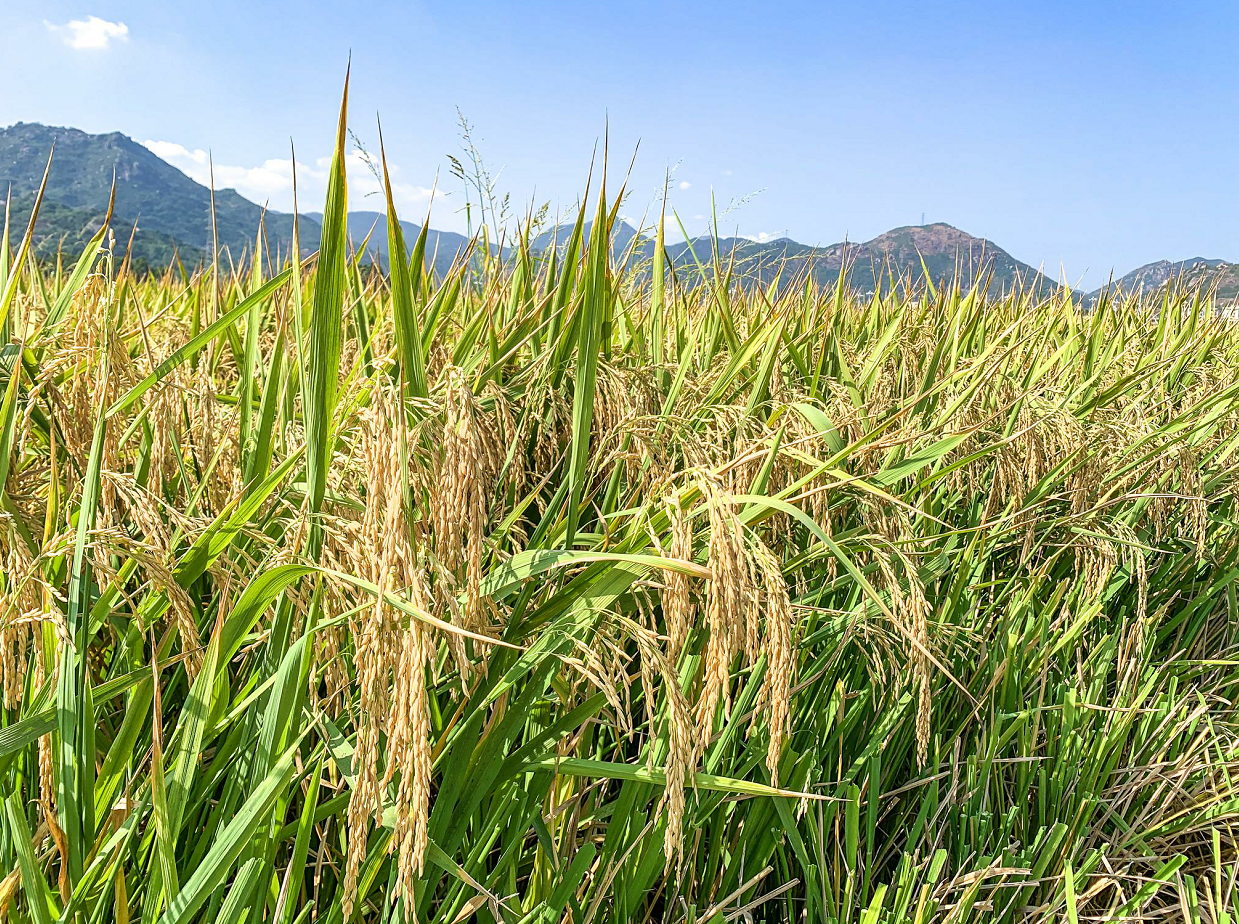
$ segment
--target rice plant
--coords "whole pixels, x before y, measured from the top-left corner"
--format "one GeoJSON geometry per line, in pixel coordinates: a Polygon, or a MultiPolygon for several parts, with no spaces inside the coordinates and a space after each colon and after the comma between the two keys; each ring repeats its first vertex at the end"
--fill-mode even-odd
{"type": "Polygon", "coordinates": [[[983,280],[900,285],[868,297],[787,277],[762,286],[712,252],[690,268],[668,266],[658,246],[651,266],[612,252],[609,232],[622,194],[598,182],[558,251],[533,252],[526,228],[505,256],[481,244],[443,278],[430,271],[424,240],[404,242],[389,192],[389,253],[411,255],[382,270],[348,251],[343,108],[318,252],[307,260],[268,254],[259,228],[249,257],[139,277],[118,258],[106,225],[77,259],[46,263],[0,241],[0,474],[1,914],[14,921],[273,922],[898,922],[1235,920],[1239,799],[1238,531],[1239,326],[1215,321],[1207,292],[1105,301],[1084,314],[1066,293],[990,292],[983,280]]]}

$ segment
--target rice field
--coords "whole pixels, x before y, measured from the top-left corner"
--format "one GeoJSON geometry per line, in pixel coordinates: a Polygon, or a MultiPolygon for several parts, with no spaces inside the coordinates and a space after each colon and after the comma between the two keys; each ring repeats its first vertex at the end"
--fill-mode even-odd
{"type": "Polygon", "coordinates": [[[1108,300],[1084,314],[1068,296],[921,282],[868,297],[784,279],[761,286],[712,253],[687,270],[613,255],[607,235],[623,193],[596,180],[569,236],[553,254],[531,253],[524,228],[503,260],[482,243],[439,279],[423,246],[389,222],[390,272],[362,263],[347,247],[343,111],[317,255],[301,261],[255,254],[155,275],[130,274],[105,228],[81,254],[42,264],[28,256],[17,215],[0,246],[0,668],[0,916],[19,922],[655,922],[798,922],[1235,921],[1239,808],[1239,531],[1239,326],[1216,321],[1208,294],[1108,300]]]}

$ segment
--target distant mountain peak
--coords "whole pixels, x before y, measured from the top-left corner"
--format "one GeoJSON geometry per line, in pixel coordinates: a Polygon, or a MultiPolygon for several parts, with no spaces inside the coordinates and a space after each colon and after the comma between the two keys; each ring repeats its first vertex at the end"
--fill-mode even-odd
{"type": "MultiPolygon", "coordinates": [[[[846,265],[852,284],[863,290],[887,285],[891,280],[920,279],[926,268],[935,281],[959,276],[966,283],[989,277],[991,284],[1000,289],[1026,285],[1056,288],[1055,284],[1033,267],[1021,262],[990,241],[972,235],[946,222],[896,227],[864,242],[847,241],[823,246],[808,246],[785,236],[762,242],[743,237],[713,238],[707,234],[665,246],[671,265],[690,270],[698,261],[709,262],[715,254],[741,274],[767,283],[776,277],[788,281],[810,275],[821,284],[833,284],[846,265]]],[[[652,258],[655,232],[647,229],[640,236],[628,222],[617,222],[612,234],[611,249],[616,260],[628,257],[647,264],[652,258]]],[[[536,250],[567,247],[574,225],[562,224],[539,233],[530,244],[536,250]]],[[[591,223],[584,223],[587,238],[591,223]]]]}
{"type": "Polygon", "coordinates": [[[1127,294],[1146,294],[1174,284],[1189,289],[1211,289],[1216,297],[1224,302],[1239,299],[1239,266],[1217,258],[1194,257],[1177,261],[1165,259],[1143,265],[1091,293],[1088,298],[1094,302],[1105,291],[1127,294]]]}
{"type": "MultiPolygon", "coordinates": [[[[207,258],[213,243],[210,190],[162,159],[146,147],[120,132],[93,134],[71,128],[21,122],[0,131],[0,183],[10,184],[19,201],[32,198],[41,181],[49,152],[55,147],[45,200],[45,212],[40,214],[40,247],[45,250],[80,241],[82,224],[104,217],[114,175],[118,186],[114,219],[117,228],[138,224],[133,256],[141,263],[163,267],[177,254],[189,264],[207,258]]],[[[220,245],[237,255],[253,247],[263,209],[232,190],[218,190],[215,197],[215,215],[220,245]]],[[[265,215],[268,240],[273,251],[287,252],[291,242],[291,215],[269,212],[265,215]]],[[[316,227],[301,228],[307,242],[317,239],[316,227]]]]}

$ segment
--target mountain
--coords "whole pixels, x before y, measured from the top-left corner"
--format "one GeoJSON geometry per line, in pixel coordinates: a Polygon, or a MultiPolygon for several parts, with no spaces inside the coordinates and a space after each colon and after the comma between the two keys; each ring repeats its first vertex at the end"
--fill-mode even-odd
{"type": "MultiPolygon", "coordinates": [[[[1023,286],[1045,289],[1057,288],[1056,283],[1031,266],[1018,260],[989,240],[973,236],[946,223],[936,223],[928,225],[900,227],[884,233],[845,254],[852,265],[852,278],[878,281],[891,275],[919,278],[926,269],[934,280],[948,280],[955,276],[965,283],[989,275],[991,287],[1003,291],[1023,286]]],[[[847,248],[839,245],[842,254],[847,248]]]]}
{"type": "MultiPolygon", "coordinates": [[[[350,239],[358,249],[366,242],[365,257],[387,268],[388,238],[386,214],[380,211],[350,211],[347,220],[347,230],[350,239]]],[[[469,238],[459,233],[429,229],[427,233],[426,254],[425,258],[427,265],[432,265],[440,278],[450,271],[459,255],[464,253],[469,244],[469,238]]],[[[414,247],[421,231],[421,226],[415,223],[401,220],[401,226],[406,248],[410,250],[414,247]]],[[[302,213],[321,224],[322,213],[302,213]]]]}
{"type": "Polygon", "coordinates": [[[1020,261],[992,242],[969,234],[946,223],[895,228],[863,243],[842,242],[823,247],[810,247],[785,239],[761,243],[733,239],[740,269],[755,269],[759,278],[767,279],[780,265],[783,274],[811,272],[819,284],[834,284],[846,266],[851,284],[862,291],[870,292],[907,279],[920,280],[926,272],[935,283],[956,278],[966,285],[988,276],[990,288],[1002,291],[1024,286],[1052,289],[1057,285],[1031,266],[1020,261]]]}
{"type": "MultiPolygon", "coordinates": [[[[119,248],[126,246],[132,226],[137,226],[132,255],[136,265],[163,268],[177,253],[189,265],[207,260],[212,249],[211,191],[122,133],[90,134],[74,129],[21,122],[0,130],[0,191],[11,189],[16,227],[29,210],[54,143],[55,151],[35,247],[43,255],[64,247],[70,252],[88,240],[103,218],[114,173],[118,183],[114,225],[119,248]]],[[[739,237],[716,239],[704,236],[666,246],[671,265],[690,274],[698,261],[707,265],[717,256],[742,276],[768,283],[777,278],[787,283],[811,275],[820,285],[834,284],[845,266],[852,285],[865,292],[923,276],[922,263],[935,281],[958,277],[967,282],[989,276],[991,289],[1004,290],[1020,285],[1053,288],[1055,283],[993,243],[943,223],[893,229],[866,242],[811,246],[785,238],[760,243],[739,237]]],[[[263,209],[231,189],[216,190],[215,211],[219,245],[236,259],[253,249],[263,209]]],[[[349,215],[349,236],[357,248],[365,241],[367,254],[382,265],[387,263],[386,217],[379,211],[355,211],[349,215]]],[[[462,234],[428,231],[427,258],[443,275],[469,243],[462,234]]],[[[612,232],[612,247],[617,257],[629,252],[637,262],[652,260],[654,239],[621,221],[612,232]]],[[[292,214],[268,211],[264,214],[269,249],[285,255],[291,246],[292,214]]],[[[305,254],[319,245],[322,214],[301,215],[301,249],[305,254]]],[[[563,225],[541,233],[530,243],[535,252],[566,245],[573,227],[563,225]]],[[[421,226],[402,221],[407,248],[414,246],[421,226]]]]}
{"type": "MultiPolygon", "coordinates": [[[[137,224],[133,252],[136,266],[165,268],[177,253],[188,266],[208,259],[212,248],[211,191],[122,133],[90,134],[74,129],[21,122],[0,131],[0,196],[11,189],[14,235],[20,234],[42,179],[49,151],[55,146],[51,172],[37,227],[36,253],[53,255],[60,247],[71,253],[86,243],[103,221],[115,170],[117,193],[113,226],[121,249],[127,244],[130,231],[137,224]]],[[[260,219],[265,221],[268,248],[274,253],[286,254],[291,246],[292,213],[267,211],[229,188],[215,192],[215,211],[219,245],[236,259],[253,250],[260,219]]],[[[347,233],[357,248],[369,237],[366,252],[385,267],[387,263],[387,232],[384,212],[358,211],[349,213],[347,233]]],[[[429,230],[427,237],[427,259],[442,276],[469,243],[465,235],[429,230]]],[[[322,213],[301,213],[301,254],[309,254],[319,245],[322,213]]],[[[407,248],[412,248],[420,232],[420,224],[401,222],[407,248]]]]}
{"type": "Polygon", "coordinates": [[[1179,261],[1161,260],[1140,267],[1090,294],[1089,299],[1094,302],[1105,290],[1127,293],[1150,293],[1174,283],[1188,289],[1212,289],[1219,300],[1234,301],[1239,298],[1239,264],[1228,263],[1222,260],[1197,257],[1179,261]]]}
{"type": "MultiPolygon", "coordinates": [[[[570,241],[575,224],[566,223],[543,230],[530,240],[530,250],[534,252],[545,252],[554,246],[562,252],[570,241]]],[[[637,230],[628,222],[621,220],[611,228],[611,248],[613,256],[618,260],[623,257],[638,234],[637,230]]],[[[653,255],[654,237],[641,236],[638,253],[644,256],[653,255]]],[[[582,246],[588,243],[593,222],[589,220],[583,224],[582,246]]]]}
{"type": "Polygon", "coordinates": [[[1219,262],[1211,266],[1200,264],[1185,271],[1183,281],[1188,288],[1212,289],[1216,298],[1223,302],[1233,303],[1239,300],[1239,264],[1219,262]]]}
{"type": "MultiPolygon", "coordinates": [[[[38,189],[53,143],[55,148],[44,204],[47,212],[40,214],[38,250],[47,252],[85,240],[103,218],[115,172],[117,191],[113,224],[119,244],[124,246],[135,223],[134,257],[137,262],[155,266],[166,265],[175,249],[187,264],[207,258],[212,248],[211,191],[122,133],[89,134],[76,129],[51,127],[33,123],[18,123],[0,131],[0,189],[10,188],[16,205],[28,207],[38,189]]],[[[236,258],[253,248],[263,209],[230,188],[215,193],[215,211],[219,244],[236,258]]],[[[269,247],[285,254],[290,247],[292,215],[267,211],[265,220],[269,247]]],[[[316,220],[303,220],[300,230],[305,252],[317,246],[322,231],[316,220]]]]}
{"type": "Polygon", "coordinates": [[[1126,292],[1139,292],[1164,285],[1173,278],[1183,275],[1186,271],[1195,270],[1199,267],[1213,268],[1223,264],[1222,260],[1196,257],[1187,260],[1176,262],[1162,260],[1139,267],[1115,281],[1114,286],[1126,292]]]}
{"type": "MultiPolygon", "coordinates": [[[[1029,265],[1019,261],[993,242],[974,236],[945,223],[895,228],[863,243],[842,242],[826,246],[810,246],[785,238],[762,242],[740,237],[719,238],[703,236],[665,246],[668,259],[677,269],[693,269],[698,262],[708,267],[717,251],[721,263],[732,266],[738,274],[767,283],[776,278],[791,281],[810,273],[818,284],[833,285],[846,265],[852,286],[868,293],[905,279],[920,280],[926,270],[935,282],[957,277],[966,284],[989,275],[991,289],[1008,290],[1020,285],[1056,289],[1054,282],[1029,265]]],[[[627,255],[637,263],[652,261],[655,239],[622,222],[613,230],[612,249],[618,258],[627,255]]],[[[572,231],[572,225],[561,225],[538,235],[532,242],[534,249],[550,247],[552,241],[565,248],[572,231]]],[[[586,224],[585,238],[591,225],[586,224]]]]}

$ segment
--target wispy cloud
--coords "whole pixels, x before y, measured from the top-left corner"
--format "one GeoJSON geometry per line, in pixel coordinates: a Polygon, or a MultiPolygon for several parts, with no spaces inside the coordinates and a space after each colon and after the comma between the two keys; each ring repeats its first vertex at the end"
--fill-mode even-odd
{"type": "Polygon", "coordinates": [[[93,15],[81,20],[71,20],[66,24],[58,25],[45,20],[44,25],[53,33],[59,35],[65,44],[71,48],[81,50],[98,49],[106,49],[114,42],[124,42],[128,40],[129,28],[124,22],[112,22],[93,15]]]}
{"type": "MultiPolygon", "coordinates": [[[[253,166],[214,163],[214,182],[217,189],[232,188],[245,197],[260,203],[270,202],[275,208],[290,209],[292,204],[293,162],[291,158],[274,158],[253,166]]],[[[385,210],[380,175],[376,176],[368,156],[355,148],[345,158],[352,207],[385,210]]],[[[163,140],[147,140],[142,143],[154,153],[198,182],[208,186],[211,181],[211,164],[208,152],[201,149],[189,149],[180,143],[163,140]]],[[[325,193],[330,157],[319,157],[311,165],[301,161],[296,162],[297,191],[300,208],[311,211],[321,207],[321,199],[325,193]]],[[[429,188],[401,180],[399,166],[389,163],[392,175],[393,198],[399,211],[404,207],[425,203],[432,193],[429,188]]]]}
{"type": "Polygon", "coordinates": [[[680,181],[678,185],[678,189],[685,190],[691,188],[692,184],[688,181],[680,181]]]}
{"type": "MultiPolygon", "coordinates": [[[[292,159],[269,159],[256,166],[245,166],[214,163],[214,181],[216,188],[233,188],[243,195],[261,202],[292,191],[292,159]]],[[[142,142],[149,150],[205,186],[211,182],[211,166],[208,152],[201,149],[191,150],[176,142],[156,140],[142,142]]],[[[298,175],[311,182],[316,179],[317,170],[298,162],[298,175]]]]}

